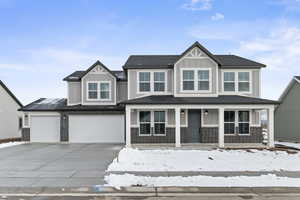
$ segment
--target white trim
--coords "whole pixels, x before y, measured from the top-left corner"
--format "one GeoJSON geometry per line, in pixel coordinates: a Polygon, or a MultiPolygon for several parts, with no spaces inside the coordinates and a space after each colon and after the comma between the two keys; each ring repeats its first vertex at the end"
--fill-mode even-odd
{"type": "MultiPolygon", "coordinates": [[[[94,101],[92,102],[98,101],[96,102],[100,101],[102,102],[105,101],[112,101],[112,93],[111,95],[112,90],[112,86],[111,81],[86,81],[86,101],[94,101]],[[97,84],[97,88],[96,93],[97,91],[97,98],[95,99],[90,99],[88,94],[89,92],[89,90],[88,85],[91,83],[95,83],[97,84]],[[103,83],[108,83],[109,85],[109,98],[107,99],[100,98],[101,90],[101,84],[103,83]]],[[[115,91],[116,93],[116,90],[115,91]]]]}
{"type": "Polygon", "coordinates": [[[191,93],[202,94],[211,93],[212,91],[212,68],[180,68],[180,93],[191,93]],[[193,78],[194,86],[194,90],[183,90],[183,71],[193,71],[194,73],[194,80],[193,78]],[[209,89],[207,90],[199,90],[198,85],[199,80],[198,76],[198,72],[201,71],[209,71],[209,89]]]}
{"type": "Polygon", "coordinates": [[[218,143],[220,148],[224,148],[224,108],[219,108],[218,116],[219,120],[218,119],[219,123],[218,139],[218,143]]]}
{"type": "Polygon", "coordinates": [[[228,69],[222,69],[221,72],[222,81],[221,79],[222,84],[221,89],[221,94],[226,95],[249,95],[253,93],[253,82],[252,80],[253,70],[241,69],[236,70],[228,69]],[[238,82],[239,84],[238,77],[238,73],[241,72],[248,72],[249,74],[249,91],[247,92],[240,92],[239,89],[238,82]],[[234,84],[235,90],[233,91],[224,91],[224,73],[226,72],[233,72],[234,74],[234,84]]]}
{"type": "Polygon", "coordinates": [[[30,128],[30,120],[31,122],[29,113],[23,113],[22,118],[23,121],[22,126],[24,128],[30,128]],[[28,123],[29,124],[25,125],[25,115],[29,116],[28,117],[28,123]]]}
{"type": "Polygon", "coordinates": [[[126,129],[126,147],[131,147],[131,111],[130,107],[125,106],[127,107],[125,109],[125,113],[126,129]]]}
{"type": "Polygon", "coordinates": [[[137,121],[139,130],[138,133],[139,131],[139,136],[166,136],[166,129],[168,126],[167,127],[168,121],[168,116],[167,118],[168,113],[168,110],[160,109],[156,110],[150,109],[142,109],[137,111],[137,121]],[[154,131],[155,128],[154,113],[155,112],[157,111],[163,111],[165,115],[165,133],[163,134],[155,134],[155,130],[152,134],[151,131],[152,127],[154,131]],[[148,134],[140,134],[140,112],[150,112],[150,133],[148,134]]]}
{"type": "MultiPolygon", "coordinates": [[[[168,70],[148,70],[145,69],[141,70],[136,70],[137,76],[137,89],[136,94],[139,95],[147,96],[148,95],[164,95],[171,94],[171,92],[168,92],[168,70]],[[154,73],[156,72],[163,72],[165,77],[165,81],[164,82],[165,84],[164,91],[154,91],[154,82],[155,84],[154,77],[154,73]],[[150,86],[150,91],[140,91],[140,72],[146,72],[150,73],[150,82],[149,80],[150,86]]],[[[128,88],[130,88],[130,85],[128,85],[128,88]]]]}
{"type": "Polygon", "coordinates": [[[267,112],[268,114],[268,135],[269,133],[268,138],[268,146],[269,148],[273,148],[275,146],[274,141],[274,106],[273,108],[269,108],[267,112]]]}
{"type": "Polygon", "coordinates": [[[180,147],[181,145],[181,132],[180,128],[181,130],[180,123],[180,107],[176,107],[178,108],[175,108],[175,145],[176,147],[180,147]]]}

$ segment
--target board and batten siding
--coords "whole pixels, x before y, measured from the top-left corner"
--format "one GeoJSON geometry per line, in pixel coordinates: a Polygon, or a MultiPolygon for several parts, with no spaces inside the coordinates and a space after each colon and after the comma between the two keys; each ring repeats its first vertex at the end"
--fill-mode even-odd
{"type": "Polygon", "coordinates": [[[111,74],[105,73],[89,73],[83,77],[82,80],[82,100],[83,104],[96,105],[100,105],[115,104],[116,100],[116,95],[115,97],[116,90],[115,92],[116,84],[116,79],[111,74]],[[111,94],[111,99],[109,100],[88,100],[87,97],[87,82],[89,82],[90,81],[110,81],[111,87],[111,91],[110,96],[111,94]]]}
{"type": "Polygon", "coordinates": [[[19,126],[19,119],[22,115],[23,114],[17,110],[20,108],[20,105],[15,102],[15,101],[7,92],[1,85],[0,87],[0,97],[1,101],[0,108],[0,119],[1,123],[0,128],[0,139],[13,138],[21,137],[21,130],[19,126]]]}
{"type": "Polygon", "coordinates": [[[275,139],[278,140],[296,142],[300,142],[300,84],[298,83],[294,83],[287,94],[282,100],[281,104],[279,105],[275,111],[274,123],[275,127],[275,139]]]}
{"type": "Polygon", "coordinates": [[[121,102],[122,101],[127,100],[127,81],[118,81],[117,84],[117,102],[121,102]]]}
{"type": "Polygon", "coordinates": [[[251,93],[246,93],[242,95],[244,95],[254,97],[258,97],[258,99],[261,95],[261,78],[260,73],[261,73],[260,69],[234,69],[230,69],[230,67],[225,68],[227,69],[220,69],[219,72],[219,76],[218,74],[219,80],[219,93],[222,94],[222,93],[225,94],[227,93],[223,93],[223,73],[224,71],[237,72],[244,72],[248,71],[251,73],[252,83],[251,81],[251,86],[252,90],[251,93]]]}
{"type": "Polygon", "coordinates": [[[184,58],[175,64],[174,69],[176,68],[175,72],[176,80],[176,95],[182,95],[180,94],[190,95],[197,94],[195,95],[200,95],[204,96],[208,94],[217,94],[217,75],[218,67],[215,62],[210,59],[209,57],[204,57],[206,58],[184,58]],[[209,92],[203,92],[199,93],[198,91],[193,92],[195,93],[181,91],[181,86],[182,82],[181,77],[182,79],[181,71],[182,73],[182,69],[188,69],[190,68],[195,69],[193,68],[202,69],[207,69],[207,68],[211,70],[211,75],[212,77],[210,78],[211,82],[211,91],[209,92]]]}
{"type": "Polygon", "coordinates": [[[68,105],[81,104],[81,82],[67,82],[68,92],[68,105]]]}
{"type": "Polygon", "coordinates": [[[145,70],[147,69],[141,70],[133,69],[129,69],[128,72],[128,99],[132,99],[140,97],[151,94],[156,95],[163,94],[167,95],[168,94],[172,94],[173,92],[173,70],[171,69],[161,69],[157,70],[153,69],[145,70]],[[156,71],[160,71],[158,72],[165,71],[166,73],[166,83],[167,87],[165,92],[164,93],[160,92],[159,94],[155,94],[155,92],[149,92],[148,94],[144,92],[145,93],[139,93],[138,90],[138,73],[141,72],[154,72],[156,71]]]}

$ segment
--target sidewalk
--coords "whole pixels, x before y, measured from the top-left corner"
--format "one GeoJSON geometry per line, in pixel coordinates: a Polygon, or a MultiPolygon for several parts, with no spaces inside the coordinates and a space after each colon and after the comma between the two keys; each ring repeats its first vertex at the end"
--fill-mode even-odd
{"type": "Polygon", "coordinates": [[[243,176],[258,176],[262,175],[273,174],[280,177],[299,178],[300,178],[300,171],[248,171],[203,171],[197,172],[185,171],[187,172],[181,171],[177,171],[179,172],[173,171],[166,172],[148,171],[142,171],[144,172],[138,171],[108,171],[110,172],[106,172],[105,171],[106,175],[113,174],[120,174],[118,175],[127,174],[131,174],[139,176],[146,176],[157,177],[161,176],[165,177],[176,176],[196,176],[200,175],[204,176],[221,177],[243,176]]]}

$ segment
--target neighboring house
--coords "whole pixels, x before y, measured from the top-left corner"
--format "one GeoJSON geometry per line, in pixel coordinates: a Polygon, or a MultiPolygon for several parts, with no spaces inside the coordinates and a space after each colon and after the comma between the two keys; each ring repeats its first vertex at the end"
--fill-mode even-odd
{"type": "Polygon", "coordinates": [[[123,67],[123,71],[111,71],[98,61],[85,71],[76,71],[64,79],[68,86],[68,99],[40,99],[28,105],[23,108],[25,119],[23,134],[23,138],[35,142],[57,142],[62,141],[75,142],[126,142],[127,147],[133,144],[173,144],[177,146],[190,143],[214,143],[221,147],[227,146],[231,144],[239,144],[243,146],[261,144],[263,140],[260,119],[260,110],[267,110],[269,116],[268,120],[269,138],[268,147],[274,146],[273,128],[274,124],[274,109],[277,102],[260,98],[261,89],[261,69],[266,65],[233,55],[214,55],[197,42],[196,42],[180,55],[131,55],[123,67]]]}
{"type": "Polygon", "coordinates": [[[279,99],[280,105],[276,108],[275,113],[275,140],[286,141],[300,142],[300,116],[299,118],[300,112],[300,76],[295,76],[290,82],[289,84],[282,94],[279,99]]]}
{"type": "Polygon", "coordinates": [[[1,101],[0,108],[0,119],[1,123],[0,128],[0,142],[4,140],[13,140],[21,137],[21,129],[22,117],[22,113],[18,111],[22,106],[21,102],[17,99],[15,95],[8,89],[4,83],[0,80],[0,103],[1,101]]]}

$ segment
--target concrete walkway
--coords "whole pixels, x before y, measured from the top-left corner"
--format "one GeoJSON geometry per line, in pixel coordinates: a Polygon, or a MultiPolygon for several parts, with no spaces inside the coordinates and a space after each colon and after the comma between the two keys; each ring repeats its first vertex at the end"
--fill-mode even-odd
{"type": "Polygon", "coordinates": [[[117,155],[122,146],[117,144],[24,144],[0,149],[0,158],[1,162],[0,167],[0,187],[66,187],[89,186],[104,184],[104,174],[107,167],[117,155]]]}

